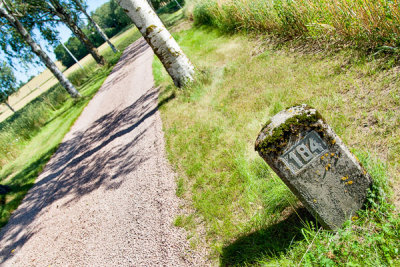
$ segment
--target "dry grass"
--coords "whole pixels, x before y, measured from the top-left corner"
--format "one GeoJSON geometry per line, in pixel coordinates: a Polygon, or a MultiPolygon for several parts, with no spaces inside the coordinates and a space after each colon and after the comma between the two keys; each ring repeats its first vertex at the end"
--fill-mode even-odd
{"type": "MultiPolygon", "coordinates": [[[[19,110],[36,98],[51,88],[59,82],[48,69],[46,69],[26,84],[16,93],[9,97],[9,103],[15,110],[19,110]]],[[[116,45],[134,32],[137,28],[133,27],[128,30],[120,34],[113,37],[111,41],[116,45]]],[[[65,70],[65,68],[61,63],[57,61],[56,64],[59,69],[63,70],[64,75],[69,76],[80,68],[78,64],[75,64],[68,69],[65,70]]],[[[13,114],[3,103],[0,107],[0,123],[6,119],[13,114]]],[[[93,58],[90,54],[85,57],[79,61],[82,66],[89,66],[96,63],[93,58]]],[[[106,43],[103,43],[98,49],[101,54],[103,54],[110,50],[110,49],[106,43]]]]}

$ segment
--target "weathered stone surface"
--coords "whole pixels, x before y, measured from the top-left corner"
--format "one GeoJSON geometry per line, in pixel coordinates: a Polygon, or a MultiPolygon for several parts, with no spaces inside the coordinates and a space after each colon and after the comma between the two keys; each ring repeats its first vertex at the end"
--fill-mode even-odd
{"type": "Polygon", "coordinates": [[[257,139],[255,148],[261,156],[324,227],[333,230],[339,228],[347,220],[352,218],[365,202],[367,190],[371,186],[372,180],[359,161],[347,148],[341,140],[325,122],[316,110],[304,105],[290,108],[275,115],[271,120],[262,130],[257,139]]]}

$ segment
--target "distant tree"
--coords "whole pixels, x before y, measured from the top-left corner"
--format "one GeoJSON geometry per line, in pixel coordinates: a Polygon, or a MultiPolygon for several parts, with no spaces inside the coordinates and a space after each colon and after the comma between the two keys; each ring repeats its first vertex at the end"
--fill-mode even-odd
{"type": "MultiPolygon", "coordinates": [[[[69,38],[67,42],[65,44],[67,47],[75,57],[79,60],[86,56],[88,52],[85,46],[82,45],[78,38],[73,36],[69,38]]],[[[73,59],[62,46],[63,45],[58,45],[54,50],[57,60],[61,61],[64,66],[69,67],[70,67],[76,63],[73,59]]]]}
{"type": "MultiPolygon", "coordinates": [[[[99,7],[91,14],[91,18],[102,28],[104,33],[110,38],[132,23],[131,19],[127,16],[121,7],[113,0],[105,3],[99,7]]],[[[76,37],[70,37],[67,42],[64,43],[67,48],[71,51],[78,60],[81,59],[88,54],[87,49],[79,41],[76,37]]],[[[96,46],[103,44],[104,40],[97,31],[92,23],[88,23],[87,25],[81,27],[83,32],[87,35],[91,42],[96,46]]],[[[61,61],[64,66],[69,67],[73,65],[73,60],[62,47],[62,45],[59,45],[55,48],[55,52],[57,60],[61,61]]]]}
{"type": "Polygon", "coordinates": [[[100,26],[90,17],[86,10],[87,7],[83,0],[72,0],[80,11],[85,14],[85,15],[92,24],[93,25],[95,29],[104,40],[105,41],[106,41],[111,48],[114,53],[117,53],[118,51],[115,47],[111,42],[106,34],[107,33],[104,33],[100,26]]]}
{"type": "Polygon", "coordinates": [[[94,19],[99,26],[107,31],[107,29],[110,29],[109,36],[113,36],[127,26],[132,24],[132,21],[118,4],[115,0],[110,0],[112,1],[107,2],[98,8],[93,12],[91,17],[94,19]]]}
{"type": "Polygon", "coordinates": [[[183,87],[188,82],[193,80],[194,67],[172,36],[163,24],[152,8],[148,4],[147,0],[116,0],[127,13],[139,30],[145,39],[152,48],[154,52],[160,60],[173,80],[176,86],[183,87]]]}
{"type": "Polygon", "coordinates": [[[6,58],[11,62],[13,58],[18,57],[28,62],[33,60],[33,56],[29,49],[40,58],[40,59],[56,77],[71,96],[76,97],[81,95],[57,67],[54,63],[37,42],[33,38],[30,32],[34,30],[32,21],[37,20],[39,29],[46,37],[46,38],[51,39],[52,33],[50,29],[46,28],[40,23],[40,19],[37,14],[33,12],[31,13],[27,12],[30,6],[16,1],[13,6],[9,5],[9,1],[0,0],[0,38],[3,42],[0,42],[0,47],[6,55],[6,58]],[[27,24],[27,28],[21,23],[20,19],[27,24]]]}
{"type": "Polygon", "coordinates": [[[12,70],[5,62],[0,62],[0,103],[4,103],[12,112],[16,111],[9,105],[8,100],[9,96],[14,93],[18,90],[17,85],[16,79],[12,70]]]}

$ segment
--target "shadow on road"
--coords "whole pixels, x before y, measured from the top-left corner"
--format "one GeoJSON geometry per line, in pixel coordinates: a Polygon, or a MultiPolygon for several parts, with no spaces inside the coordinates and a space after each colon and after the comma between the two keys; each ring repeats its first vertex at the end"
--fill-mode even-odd
{"type": "MultiPolygon", "coordinates": [[[[41,213],[47,207],[59,199],[65,199],[64,206],[76,201],[85,195],[101,187],[107,190],[115,190],[125,182],[121,177],[132,172],[148,159],[136,146],[143,137],[150,125],[146,127],[139,127],[149,118],[155,114],[158,108],[158,89],[153,87],[127,108],[109,113],[98,119],[83,132],[76,132],[73,137],[61,144],[43,172],[44,177],[33,186],[26,196],[23,202],[14,213],[7,224],[0,233],[0,240],[4,245],[7,241],[10,246],[1,248],[0,257],[0,266],[12,256],[11,250],[22,247],[32,236],[40,232],[40,227],[36,228],[29,232],[24,231],[41,213]],[[120,138],[130,133],[133,137],[127,142],[119,142],[120,138]],[[136,128],[136,133],[132,133],[136,128]]],[[[129,64],[144,52],[148,47],[143,39],[130,46],[128,53],[125,53],[113,71],[114,75],[100,90],[106,90],[123,78],[115,72],[129,64]]],[[[49,154],[43,156],[48,158],[49,154]]]]}

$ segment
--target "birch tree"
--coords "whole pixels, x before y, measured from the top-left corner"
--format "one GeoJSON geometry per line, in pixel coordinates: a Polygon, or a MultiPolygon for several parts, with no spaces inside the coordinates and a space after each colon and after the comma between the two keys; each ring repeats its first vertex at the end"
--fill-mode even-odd
{"type": "Polygon", "coordinates": [[[92,18],[87,12],[84,6],[82,5],[81,0],[73,0],[77,7],[88,19],[92,24],[96,30],[100,35],[107,43],[111,48],[114,53],[117,53],[118,51],[114,45],[111,42],[108,37],[103,31],[101,28],[92,18]]]}
{"type": "Polygon", "coordinates": [[[154,52],[160,60],[169,74],[172,78],[176,86],[181,87],[193,80],[194,68],[192,64],[169,32],[154,11],[148,4],[147,0],[116,0],[132,20],[154,52]]]}
{"type": "MultiPolygon", "coordinates": [[[[57,67],[48,55],[44,51],[39,44],[35,42],[28,30],[22,24],[14,13],[3,5],[3,0],[0,3],[0,18],[4,19],[9,23],[5,26],[9,26],[7,30],[3,28],[4,32],[10,32],[11,37],[7,37],[11,39],[9,46],[13,47],[12,41],[18,42],[18,39],[13,38],[12,34],[19,34],[22,39],[31,49],[33,53],[37,55],[46,66],[55,76],[71,96],[75,98],[80,96],[79,92],[75,88],[72,84],[63,74],[57,67]]],[[[3,48],[7,46],[3,46],[3,48]]]]}
{"type": "MultiPolygon", "coordinates": [[[[78,17],[74,18],[70,11],[58,0],[50,0],[47,4],[50,8],[49,9],[52,13],[61,19],[69,28],[74,34],[74,35],[78,37],[98,64],[102,65],[106,64],[104,58],[98,53],[97,49],[82,30],[76,23],[78,17]]],[[[31,1],[34,3],[39,1],[31,1]]]]}

